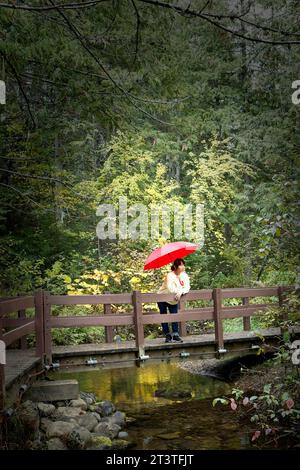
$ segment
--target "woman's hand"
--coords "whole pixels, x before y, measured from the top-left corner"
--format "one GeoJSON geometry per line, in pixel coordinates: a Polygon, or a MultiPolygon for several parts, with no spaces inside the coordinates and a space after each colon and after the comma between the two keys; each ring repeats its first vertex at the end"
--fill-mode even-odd
{"type": "Polygon", "coordinates": [[[174,297],[177,302],[180,298],[181,296],[181,294],[180,293],[176,293],[174,297]]]}

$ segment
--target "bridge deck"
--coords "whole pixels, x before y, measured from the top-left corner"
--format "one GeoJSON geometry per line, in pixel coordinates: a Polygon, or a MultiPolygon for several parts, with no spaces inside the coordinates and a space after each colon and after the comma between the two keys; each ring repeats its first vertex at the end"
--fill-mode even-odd
{"type": "MultiPolygon", "coordinates": [[[[131,341],[123,341],[119,343],[97,343],[62,346],[53,346],[53,359],[57,359],[65,357],[105,354],[109,354],[131,352],[137,351],[134,339],[131,341]]],[[[41,362],[40,358],[36,357],[34,349],[20,350],[13,350],[7,349],[7,363],[5,369],[5,382],[7,388],[18,379],[18,377],[25,376],[41,362]]],[[[199,335],[190,335],[184,338],[184,343],[164,343],[164,337],[153,339],[145,339],[145,351],[179,348],[185,348],[199,346],[211,346],[215,345],[215,338],[214,334],[203,334],[199,335]]],[[[242,343],[253,339],[254,341],[259,339],[255,331],[240,331],[240,332],[224,334],[225,345],[230,345],[230,343],[242,343]]],[[[281,336],[280,328],[271,328],[269,329],[259,330],[259,334],[263,335],[266,339],[278,336],[281,336]]],[[[293,326],[290,330],[298,334],[300,333],[300,326],[293,326]]]]}
{"type": "Polygon", "coordinates": [[[36,366],[41,362],[40,358],[35,356],[35,349],[17,350],[7,350],[7,363],[5,369],[5,383],[6,387],[10,386],[20,377],[24,376],[32,370],[36,366]]]}
{"type": "MultiPolygon", "coordinates": [[[[117,352],[138,351],[134,340],[129,341],[123,341],[119,343],[96,343],[62,346],[53,346],[53,358],[81,355],[98,354],[103,352],[108,354],[117,352]]],[[[215,345],[215,336],[214,333],[211,334],[189,335],[183,338],[183,343],[165,343],[163,337],[152,339],[145,339],[145,350],[162,349],[171,349],[179,346],[182,347],[211,345],[215,345]]],[[[240,342],[251,339],[255,340],[259,339],[255,331],[240,331],[240,332],[224,334],[225,343],[240,342]]],[[[280,328],[271,328],[269,329],[259,330],[259,334],[260,334],[267,338],[281,335],[280,328]]],[[[296,333],[300,333],[300,328],[293,327],[296,333]]]]}

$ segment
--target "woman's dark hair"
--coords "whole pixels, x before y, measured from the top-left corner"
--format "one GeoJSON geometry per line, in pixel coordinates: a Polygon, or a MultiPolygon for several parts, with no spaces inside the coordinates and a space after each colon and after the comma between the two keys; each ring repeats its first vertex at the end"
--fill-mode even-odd
{"type": "Polygon", "coordinates": [[[174,271],[178,268],[179,265],[184,264],[185,266],[185,263],[183,259],[182,258],[178,258],[174,260],[172,266],[171,265],[171,270],[174,271]]]}

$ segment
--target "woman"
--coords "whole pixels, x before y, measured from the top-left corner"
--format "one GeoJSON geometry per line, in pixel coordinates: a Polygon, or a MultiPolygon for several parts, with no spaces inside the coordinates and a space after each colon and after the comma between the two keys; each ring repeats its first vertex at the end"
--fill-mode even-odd
{"type": "MultiPolygon", "coordinates": [[[[190,291],[190,283],[188,274],[185,271],[185,261],[181,258],[176,258],[171,267],[171,271],[166,275],[162,285],[159,289],[157,293],[171,293],[175,294],[174,301],[162,302],[158,302],[158,306],[161,314],[167,313],[167,307],[170,313],[178,313],[178,302],[181,296],[186,293],[190,291]]],[[[163,331],[165,335],[165,342],[173,342],[171,341],[182,342],[183,340],[179,335],[178,326],[178,322],[172,322],[172,333],[169,332],[169,327],[168,323],[162,323],[163,331]]]]}

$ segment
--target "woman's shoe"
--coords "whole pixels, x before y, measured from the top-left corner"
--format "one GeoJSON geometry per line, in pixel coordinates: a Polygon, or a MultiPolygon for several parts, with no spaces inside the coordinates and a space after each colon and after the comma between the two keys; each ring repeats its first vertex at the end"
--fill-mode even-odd
{"type": "Polygon", "coordinates": [[[179,335],[178,333],[173,333],[172,336],[172,341],[177,342],[183,342],[183,340],[179,335]]]}
{"type": "Polygon", "coordinates": [[[172,342],[172,337],[170,333],[166,334],[165,342],[168,343],[168,342],[172,342]]]}

